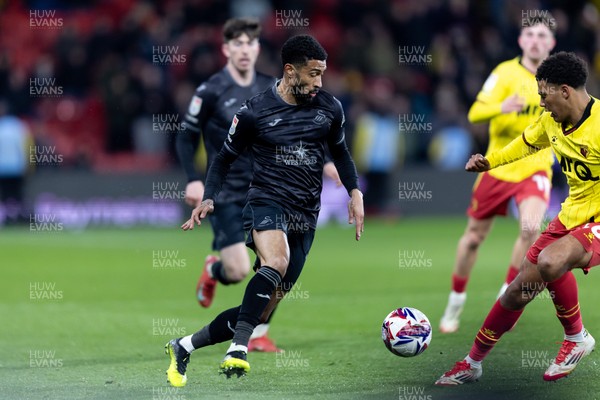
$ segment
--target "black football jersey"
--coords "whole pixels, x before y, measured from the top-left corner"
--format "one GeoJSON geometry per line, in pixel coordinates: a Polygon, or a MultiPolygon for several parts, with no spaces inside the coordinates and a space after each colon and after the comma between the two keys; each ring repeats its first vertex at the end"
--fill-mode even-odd
{"type": "Polygon", "coordinates": [[[285,209],[295,213],[301,213],[312,228],[316,227],[316,223],[320,206],[320,196],[322,188],[322,173],[325,160],[325,151],[328,147],[341,179],[348,192],[358,187],[358,179],[354,163],[351,158],[345,141],[344,126],[345,119],[341,104],[336,98],[324,90],[320,90],[309,104],[293,105],[284,102],[276,91],[277,83],[261,93],[246,101],[232,119],[227,138],[216,161],[212,165],[207,178],[205,197],[213,199],[226,179],[227,167],[231,161],[248,151],[252,161],[253,177],[248,193],[248,202],[265,200],[279,204],[285,209]]]}
{"type": "MultiPolygon", "coordinates": [[[[233,79],[225,67],[220,72],[216,73],[198,87],[190,103],[184,119],[185,130],[178,134],[176,141],[176,147],[179,158],[189,181],[202,180],[202,175],[195,166],[194,157],[202,135],[207,154],[209,167],[220,150],[226,138],[232,118],[243,102],[275,83],[276,78],[257,72],[251,85],[244,87],[238,85],[233,79]]],[[[229,176],[216,202],[228,202],[244,200],[252,177],[251,163],[247,154],[241,154],[232,166],[229,176]]]]}

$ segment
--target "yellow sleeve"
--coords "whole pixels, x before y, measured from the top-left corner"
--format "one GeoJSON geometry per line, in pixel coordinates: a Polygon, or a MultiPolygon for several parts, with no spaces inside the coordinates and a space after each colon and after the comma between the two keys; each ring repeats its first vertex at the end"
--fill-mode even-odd
{"type": "Polygon", "coordinates": [[[472,123],[482,123],[488,121],[494,117],[501,114],[502,103],[508,94],[504,83],[508,78],[503,76],[501,68],[496,68],[489,76],[485,82],[481,90],[478,94],[476,100],[471,107],[468,114],[468,120],[472,123]]]}
{"type": "Polygon", "coordinates": [[[550,146],[550,143],[543,122],[544,112],[533,124],[529,125],[521,135],[513,140],[501,150],[491,153],[486,157],[490,164],[491,169],[522,159],[550,146]]]}

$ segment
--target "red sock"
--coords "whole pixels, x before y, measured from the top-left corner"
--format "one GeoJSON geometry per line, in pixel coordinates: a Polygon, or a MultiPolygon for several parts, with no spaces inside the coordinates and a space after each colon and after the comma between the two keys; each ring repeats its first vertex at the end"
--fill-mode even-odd
{"type": "Polygon", "coordinates": [[[453,291],[458,293],[462,293],[465,291],[469,278],[468,276],[463,278],[459,277],[455,274],[453,274],[452,277],[452,289],[453,291]]]}
{"type": "Polygon", "coordinates": [[[565,334],[570,335],[578,334],[583,329],[582,321],[578,299],[578,289],[576,279],[570,270],[557,280],[546,284],[552,298],[557,312],[557,316],[564,328],[565,334]]]}
{"type": "Polygon", "coordinates": [[[468,355],[475,361],[482,361],[492,349],[503,334],[512,328],[522,314],[523,310],[519,310],[515,311],[506,309],[501,305],[499,300],[497,300],[485,320],[481,328],[477,334],[473,345],[468,355]]]}
{"type": "Polygon", "coordinates": [[[505,280],[506,284],[510,284],[518,274],[519,272],[519,268],[515,267],[514,265],[510,265],[508,270],[507,273],[506,278],[505,280]]]}

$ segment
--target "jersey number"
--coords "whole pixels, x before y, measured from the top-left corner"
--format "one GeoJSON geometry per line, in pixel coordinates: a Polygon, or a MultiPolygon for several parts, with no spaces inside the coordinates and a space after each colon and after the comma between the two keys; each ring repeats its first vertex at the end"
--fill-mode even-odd
{"type": "Polygon", "coordinates": [[[549,196],[550,188],[550,181],[548,177],[541,175],[534,175],[532,178],[535,183],[537,184],[538,190],[543,192],[546,197],[549,196]]]}

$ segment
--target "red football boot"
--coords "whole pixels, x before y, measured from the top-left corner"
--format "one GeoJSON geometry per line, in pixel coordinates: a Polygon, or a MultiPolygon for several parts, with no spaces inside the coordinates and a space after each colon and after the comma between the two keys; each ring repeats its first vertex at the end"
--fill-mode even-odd
{"type": "Polygon", "coordinates": [[[209,267],[220,259],[214,255],[210,255],[206,257],[202,274],[197,284],[196,290],[197,298],[198,302],[202,307],[207,308],[211,305],[214,297],[217,283],[217,280],[211,277],[208,271],[209,267]]]}
{"type": "Polygon", "coordinates": [[[276,346],[274,342],[266,335],[250,340],[248,346],[248,352],[282,352],[282,350],[276,346]]]}

